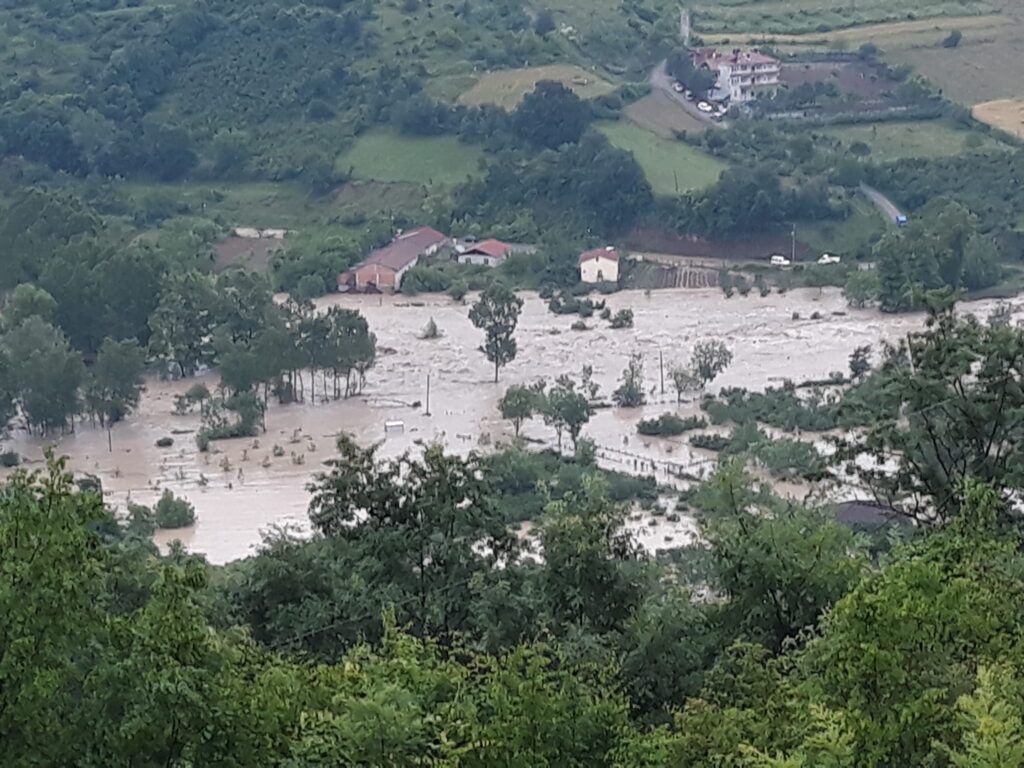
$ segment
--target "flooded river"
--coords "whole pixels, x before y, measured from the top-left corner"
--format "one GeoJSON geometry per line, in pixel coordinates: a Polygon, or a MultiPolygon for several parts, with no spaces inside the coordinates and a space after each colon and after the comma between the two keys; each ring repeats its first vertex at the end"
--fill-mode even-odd
{"type": "MultiPolygon", "coordinates": [[[[123,507],[127,499],[151,504],[166,487],[192,501],[199,517],[194,528],[158,533],[158,544],[180,538],[186,546],[219,564],[254,552],[264,530],[284,524],[308,531],[306,483],[332,454],[336,434],[347,431],[363,444],[381,442],[380,454],[391,457],[414,447],[417,441],[440,441],[461,454],[480,446],[480,434],[493,443],[511,438],[511,427],[498,415],[496,403],[507,385],[577,373],[589,364],[605,397],[614,389],[632,351],[644,354],[647,391],[655,390],[645,408],[599,410],[583,433],[597,443],[601,465],[630,472],[658,472],[659,481],[668,479],[659,463],[668,461],[697,473],[711,462],[711,455],[692,450],[683,442],[638,437],[634,422],[675,407],[668,372],[673,364],[685,362],[695,342],[716,337],[727,342],[734,354],[734,362],[714,385],[762,388],[789,378],[800,381],[846,370],[853,347],[897,338],[921,326],[921,315],[884,316],[872,310],[848,310],[839,291],[810,289],[767,296],[726,299],[718,289],[620,293],[607,297],[609,308],[634,310],[634,329],[611,330],[596,316],[586,321],[591,331],[570,331],[576,316],[554,316],[536,295],[527,295],[518,333],[519,357],[501,372],[501,383],[493,384],[493,369],[478,349],[483,335],[468,320],[468,307],[440,297],[331,296],[320,303],[357,309],[365,315],[383,353],[369,374],[365,395],[345,401],[270,407],[264,436],[214,443],[216,453],[199,454],[193,437],[200,417],[172,415],[174,397],[195,382],[150,382],[137,414],[113,430],[113,452],[108,452],[105,432],[87,425],[56,442],[57,453],[68,456],[73,469],[99,475],[110,502],[123,507]],[[432,317],[444,335],[435,341],[420,340],[421,331],[432,317]],[[404,421],[404,431],[385,434],[384,421],[404,421]],[[659,354],[665,359],[666,393],[660,393],[659,354]],[[157,448],[158,437],[173,436],[173,447],[157,448]],[[430,378],[430,416],[425,413],[428,374],[430,378]]],[[[665,537],[684,538],[693,528],[685,519],[669,529],[636,524],[647,547],[665,546],[665,537]]],[[[7,444],[37,467],[49,442],[17,432],[7,444]]],[[[554,444],[553,431],[537,419],[524,426],[524,435],[554,444]]],[[[981,301],[970,308],[984,316],[994,304],[981,301]]],[[[215,377],[202,379],[213,389],[215,377]]]]}

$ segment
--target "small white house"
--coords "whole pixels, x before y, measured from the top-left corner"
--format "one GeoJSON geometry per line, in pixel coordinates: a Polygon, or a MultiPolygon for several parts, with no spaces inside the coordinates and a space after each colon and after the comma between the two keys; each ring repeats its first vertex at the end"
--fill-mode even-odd
{"type": "Polygon", "coordinates": [[[620,254],[610,246],[606,248],[592,250],[581,253],[578,259],[581,283],[618,282],[620,254]]]}

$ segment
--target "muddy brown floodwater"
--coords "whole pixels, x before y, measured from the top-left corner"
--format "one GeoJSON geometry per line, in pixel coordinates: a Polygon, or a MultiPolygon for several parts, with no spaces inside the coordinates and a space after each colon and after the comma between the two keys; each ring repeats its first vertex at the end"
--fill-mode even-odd
{"type": "MultiPolygon", "coordinates": [[[[179,538],[189,550],[205,554],[211,562],[221,563],[253,553],[263,532],[277,525],[308,531],[306,484],[332,454],[336,435],[348,431],[363,445],[379,442],[381,456],[395,456],[423,441],[440,441],[450,450],[463,454],[481,445],[481,434],[494,442],[511,438],[511,427],[499,417],[496,404],[507,385],[577,373],[590,364],[603,395],[611,393],[632,351],[643,353],[650,404],[635,410],[599,410],[583,433],[598,445],[600,463],[608,468],[650,474],[653,466],[660,482],[670,480],[661,461],[681,465],[697,474],[711,462],[713,455],[691,450],[685,442],[638,437],[634,422],[676,407],[667,373],[673,363],[686,361],[695,341],[722,338],[733,349],[734,363],[714,384],[758,389],[789,379],[825,378],[831,371],[845,371],[853,347],[896,338],[921,326],[922,315],[884,316],[872,310],[848,310],[839,290],[799,290],[780,295],[726,299],[718,289],[623,292],[606,297],[611,310],[634,309],[634,329],[612,330],[596,316],[587,320],[590,331],[570,331],[576,316],[553,316],[535,294],[527,294],[518,332],[519,357],[502,371],[500,384],[492,383],[493,370],[478,348],[483,334],[468,321],[468,307],[441,297],[332,296],[320,306],[341,305],[364,313],[383,350],[361,397],[336,402],[269,407],[266,433],[257,438],[218,441],[210,454],[199,454],[193,437],[200,417],[172,415],[174,396],[195,383],[150,381],[137,414],[113,430],[113,452],[108,452],[105,432],[87,425],[55,442],[57,454],[68,456],[71,468],[100,476],[109,501],[122,509],[128,499],[151,504],[166,487],[194,503],[198,519],[192,528],[158,533],[159,545],[179,538]],[[444,336],[427,342],[418,336],[432,317],[444,336]],[[431,379],[430,416],[411,403],[426,401],[427,374],[431,379]],[[659,353],[665,357],[666,393],[660,394],[659,353]],[[404,431],[385,435],[384,422],[404,421],[404,431]],[[154,444],[162,436],[174,436],[174,446],[162,450],[154,444]],[[285,455],[274,457],[275,444],[285,455]]],[[[683,520],[671,527],[631,524],[651,550],[692,535],[692,521],[683,520]]],[[[29,466],[40,466],[45,447],[55,441],[14,433],[10,447],[26,457],[29,466]]],[[[524,426],[525,436],[554,444],[553,431],[537,419],[524,426]]],[[[986,315],[995,302],[977,302],[969,310],[986,315]]],[[[214,375],[199,378],[213,388],[214,375]]]]}

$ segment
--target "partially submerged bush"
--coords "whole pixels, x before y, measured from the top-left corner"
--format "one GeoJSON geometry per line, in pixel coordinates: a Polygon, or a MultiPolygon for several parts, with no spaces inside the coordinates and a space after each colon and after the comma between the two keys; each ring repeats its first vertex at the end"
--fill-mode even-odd
{"type": "Polygon", "coordinates": [[[196,517],[193,505],[183,498],[176,497],[169,489],[164,491],[154,509],[154,520],[157,527],[164,529],[174,529],[188,527],[195,523],[196,517]]]}

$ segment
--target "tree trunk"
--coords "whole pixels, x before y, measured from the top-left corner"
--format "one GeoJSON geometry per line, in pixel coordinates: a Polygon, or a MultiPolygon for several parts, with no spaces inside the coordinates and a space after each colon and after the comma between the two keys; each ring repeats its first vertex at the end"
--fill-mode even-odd
{"type": "Polygon", "coordinates": [[[112,442],[111,429],[109,423],[108,423],[106,428],[108,440],[108,452],[112,453],[112,442]]]}
{"type": "Polygon", "coordinates": [[[500,365],[498,361],[495,361],[495,366],[494,383],[498,383],[499,379],[499,369],[500,365]]]}

